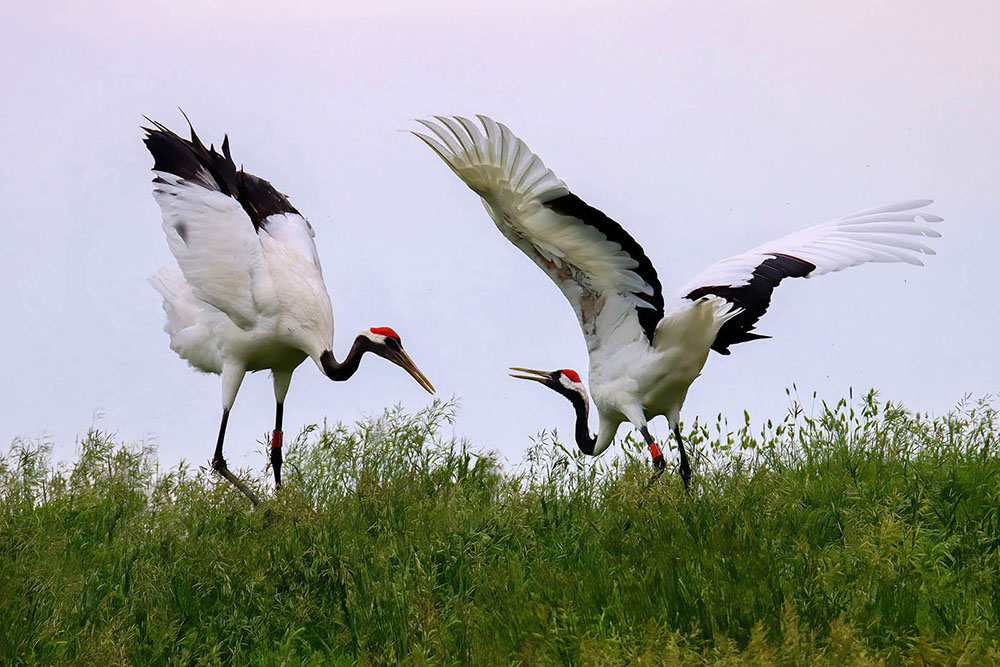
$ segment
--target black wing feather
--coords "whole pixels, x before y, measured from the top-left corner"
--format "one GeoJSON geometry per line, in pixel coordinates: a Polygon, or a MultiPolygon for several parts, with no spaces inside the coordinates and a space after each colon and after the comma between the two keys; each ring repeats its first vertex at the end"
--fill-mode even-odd
{"type": "Polygon", "coordinates": [[[769,307],[771,296],[775,288],[785,278],[805,277],[817,267],[809,262],[789,255],[776,253],[756,267],[748,284],[737,286],[712,286],[700,287],[687,294],[685,298],[695,300],[708,295],[718,296],[743,309],[741,313],[726,322],[719,331],[711,348],[724,356],[730,354],[729,346],[736,344],[769,337],[751,332],[753,328],[769,307]]]}
{"type": "Polygon", "coordinates": [[[649,308],[636,308],[640,325],[648,340],[652,342],[656,327],[664,315],[664,300],[661,284],[652,263],[636,240],[618,223],[599,210],[587,204],[576,195],[570,193],[541,203],[547,208],[560,215],[575,217],[587,225],[593,227],[603,234],[607,239],[620,245],[623,250],[637,262],[637,268],[631,269],[653,289],[653,294],[633,293],[640,299],[649,304],[649,308]]]}
{"type": "Polygon", "coordinates": [[[286,196],[277,191],[269,182],[237,168],[231,156],[228,135],[224,137],[221,154],[212,146],[206,148],[190,125],[191,140],[184,139],[160,123],[147,118],[155,128],[142,128],[147,134],[143,141],[154,158],[153,170],[169,173],[212,190],[219,191],[236,199],[248,215],[257,232],[269,216],[282,213],[298,213],[286,196]]]}

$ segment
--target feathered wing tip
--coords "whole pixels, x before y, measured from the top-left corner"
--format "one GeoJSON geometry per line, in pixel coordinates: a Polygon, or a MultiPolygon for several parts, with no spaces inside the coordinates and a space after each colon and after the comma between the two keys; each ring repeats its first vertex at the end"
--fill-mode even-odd
{"type": "MultiPolygon", "coordinates": [[[[849,220],[874,215],[903,213],[907,213],[933,204],[935,200],[929,199],[915,199],[911,200],[906,200],[859,211],[839,218],[839,220],[849,220]]],[[[939,222],[943,219],[932,216],[931,217],[936,218],[935,222],[939,222]]]]}
{"type": "MultiPolygon", "coordinates": [[[[191,138],[187,140],[182,138],[157,121],[145,117],[154,127],[142,127],[147,134],[144,141],[154,159],[153,171],[172,174],[211,190],[218,191],[236,199],[248,215],[256,231],[271,215],[285,213],[298,213],[286,196],[279,192],[267,181],[237,168],[231,154],[228,134],[224,135],[221,154],[215,149],[213,144],[206,148],[185,114],[184,118],[188,122],[191,138]]],[[[163,179],[158,178],[153,182],[162,183],[163,179]]]]}
{"type": "Polygon", "coordinates": [[[692,291],[709,286],[737,288],[750,283],[759,267],[766,262],[781,270],[782,277],[811,277],[871,262],[901,262],[921,266],[920,255],[934,255],[935,251],[922,240],[942,236],[932,225],[944,221],[942,217],[919,210],[931,204],[932,200],[921,199],[896,203],[865,210],[835,220],[813,225],[760,245],[741,254],[719,261],[706,268],[680,290],[680,295],[687,297],[692,291]]]}
{"type": "Polygon", "coordinates": [[[922,266],[921,255],[935,255],[934,250],[921,240],[940,237],[940,233],[931,226],[944,218],[920,210],[931,204],[932,200],[920,199],[891,204],[865,210],[797,231],[711,265],[680,291],[684,298],[694,300],[706,295],[719,296],[744,310],[721,328],[712,348],[727,355],[729,346],[765,337],[752,331],[769,306],[772,292],[785,278],[812,277],[872,262],[900,262],[922,266]]]}
{"type": "Polygon", "coordinates": [[[873,262],[902,262],[922,267],[921,255],[935,255],[935,251],[920,239],[940,238],[941,234],[932,225],[943,221],[942,217],[920,210],[933,203],[929,198],[895,203],[861,211],[835,220],[815,225],[758,247],[748,253],[786,253],[799,259],[813,263],[816,267],[805,276],[811,277],[873,262]]]}
{"type": "Polygon", "coordinates": [[[154,127],[142,127],[147,134],[143,141],[154,158],[153,170],[173,174],[188,181],[194,182],[208,189],[219,191],[230,196],[236,196],[238,191],[237,178],[238,169],[230,156],[228,134],[223,141],[223,154],[218,153],[213,146],[205,148],[186,115],[184,115],[190,130],[191,140],[184,139],[159,122],[144,116],[154,127]]]}
{"type": "Polygon", "coordinates": [[[663,313],[662,289],[654,268],[639,244],[620,224],[574,195],[528,146],[506,126],[479,114],[478,123],[460,116],[435,116],[433,120],[417,120],[428,132],[414,131],[463,181],[481,197],[491,217],[505,236],[526,254],[553,279],[574,306],[587,336],[596,336],[596,310],[585,308],[580,299],[580,293],[607,292],[619,296],[634,309],[643,332],[650,340],[663,313]],[[564,262],[574,267],[572,271],[564,268],[564,262]]]}
{"type": "Polygon", "coordinates": [[[895,203],[861,211],[815,227],[826,234],[803,249],[806,256],[813,252],[817,268],[806,277],[840,270],[868,262],[904,262],[912,265],[923,266],[920,255],[936,255],[935,249],[916,239],[921,238],[939,238],[942,234],[931,225],[944,221],[942,217],[920,210],[932,204],[933,200],[926,198],[895,203]]]}
{"type": "Polygon", "coordinates": [[[471,188],[486,199],[507,194],[513,201],[503,203],[519,207],[522,202],[536,199],[543,202],[568,194],[568,188],[508,127],[483,115],[477,115],[479,124],[461,116],[435,116],[435,120],[417,119],[431,134],[415,131],[411,132],[423,141],[471,188]]]}

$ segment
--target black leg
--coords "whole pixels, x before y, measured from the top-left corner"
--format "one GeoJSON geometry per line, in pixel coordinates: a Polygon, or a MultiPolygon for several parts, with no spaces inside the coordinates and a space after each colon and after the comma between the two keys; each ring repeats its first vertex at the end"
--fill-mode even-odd
{"type": "Polygon", "coordinates": [[[223,445],[228,421],[229,413],[229,409],[224,409],[223,411],[217,443],[212,462],[213,469],[217,465],[226,466],[226,462],[223,457],[223,445]]]}
{"type": "Polygon", "coordinates": [[[680,472],[686,491],[690,491],[691,468],[684,446],[679,427],[679,425],[674,427],[673,432],[678,446],[680,457],[680,472]]]}
{"type": "Polygon", "coordinates": [[[274,474],[276,491],[282,487],[280,472],[282,461],[282,439],[283,433],[282,429],[283,409],[283,403],[280,402],[276,404],[276,411],[275,428],[272,437],[270,458],[274,474]]]}
{"type": "Polygon", "coordinates": [[[647,485],[647,488],[657,481],[662,474],[666,466],[664,455],[649,432],[647,426],[640,427],[640,432],[645,440],[651,454],[653,461],[654,472],[647,485]]]}
{"type": "Polygon", "coordinates": [[[222,417],[216,449],[211,464],[212,468],[214,469],[233,484],[256,505],[260,502],[253,492],[228,469],[227,464],[223,456],[223,445],[229,413],[229,409],[224,409],[222,417]]]}

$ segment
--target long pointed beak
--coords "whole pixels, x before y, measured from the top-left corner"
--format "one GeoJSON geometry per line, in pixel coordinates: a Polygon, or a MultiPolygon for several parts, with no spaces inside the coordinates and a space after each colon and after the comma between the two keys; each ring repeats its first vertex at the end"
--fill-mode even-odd
{"type": "Polygon", "coordinates": [[[533,380],[544,384],[551,380],[550,372],[538,370],[519,367],[510,367],[510,370],[520,372],[518,373],[510,373],[509,375],[514,378],[520,379],[533,380]]]}
{"type": "Polygon", "coordinates": [[[409,356],[404,350],[400,349],[398,351],[394,351],[390,359],[399,366],[405,370],[416,380],[419,385],[431,394],[435,394],[435,389],[431,383],[419,369],[409,356]]]}

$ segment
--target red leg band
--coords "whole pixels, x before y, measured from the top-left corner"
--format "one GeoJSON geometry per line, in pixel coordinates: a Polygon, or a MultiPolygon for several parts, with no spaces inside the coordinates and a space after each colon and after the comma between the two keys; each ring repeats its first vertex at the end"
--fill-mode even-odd
{"type": "Polygon", "coordinates": [[[649,444],[649,448],[652,456],[655,459],[659,458],[663,456],[662,452],[656,443],[654,442],[649,444]]]}
{"type": "Polygon", "coordinates": [[[274,430],[272,436],[271,447],[276,448],[282,447],[282,438],[283,432],[280,430],[274,430]]]}

